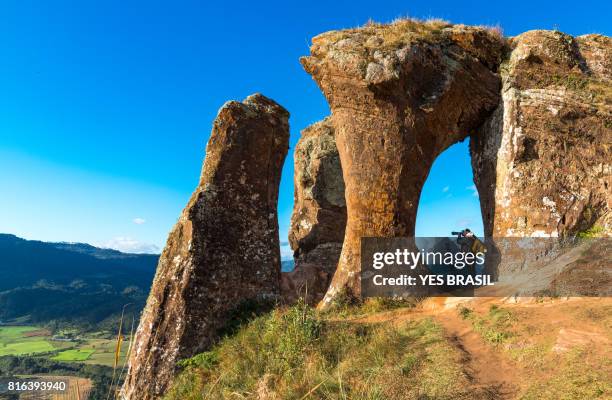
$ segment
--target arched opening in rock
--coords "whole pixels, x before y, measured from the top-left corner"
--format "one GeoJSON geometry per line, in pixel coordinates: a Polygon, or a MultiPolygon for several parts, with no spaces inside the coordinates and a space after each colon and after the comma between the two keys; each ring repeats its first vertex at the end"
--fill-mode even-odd
{"type": "Polygon", "coordinates": [[[469,138],[461,142],[454,144],[439,155],[434,162],[421,193],[417,211],[415,234],[418,237],[440,237],[451,236],[451,232],[469,228],[479,237],[483,237],[483,223],[478,193],[474,183],[469,148],[469,138]]]}

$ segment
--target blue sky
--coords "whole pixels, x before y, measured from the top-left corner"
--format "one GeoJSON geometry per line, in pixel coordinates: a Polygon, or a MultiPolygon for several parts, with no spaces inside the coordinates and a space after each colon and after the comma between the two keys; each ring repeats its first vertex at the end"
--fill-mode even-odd
{"type": "MultiPolygon", "coordinates": [[[[558,29],[574,35],[595,32],[610,35],[611,3],[604,1],[583,1],[567,7],[558,2],[427,1],[248,2],[202,1],[51,1],[4,0],[0,6],[0,185],[0,230],[31,239],[77,241],[135,251],[159,251],[197,182],[212,121],[219,107],[228,99],[240,99],[258,91],[278,101],[291,112],[291,146],[299,139],[299,130],[329,114],[327,103],[313,81],[300,67],[298,57],[307,54],[311,37],[328,30],[359,26],[371,19],[383,22],[402,16],[443,18],[457,23],[500,25],[508,36],[535,28],[558,29]]],[[[478,199],[473,193],[467,141],[447,150],[436,162],[422,195],[416,233],[423,235],[441,235],[465,225],[482,232],[478,199]]],[[[285,241],[293,198],[293,160],[289,157],[284,167],[279,206],[281,241],[285,241]]]]}

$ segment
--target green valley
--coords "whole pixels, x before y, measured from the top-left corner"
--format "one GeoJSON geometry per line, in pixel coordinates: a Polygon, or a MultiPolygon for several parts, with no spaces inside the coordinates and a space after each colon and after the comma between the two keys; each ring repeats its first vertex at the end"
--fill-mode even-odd
{"type": "MultiPolygon", "coordinates": [[[[27,356],[65,362],[79,362],[98,365],[113,366],[114,362],[116,341],[111,334],[100,332],[91,333],[83,337],[78,336],[71,339],[62,338],[52,335],[50,331],[36,326],[0,326],[0,356],[27,356]]],[[[124,363],[129,344],[129,339],[122,343],[120,365],[124,363]]]]}

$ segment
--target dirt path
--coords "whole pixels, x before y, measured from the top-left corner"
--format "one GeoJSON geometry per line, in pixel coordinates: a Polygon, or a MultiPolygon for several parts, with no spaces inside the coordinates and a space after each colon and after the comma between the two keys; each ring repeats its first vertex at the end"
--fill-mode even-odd
{"type": "Polygon", "coordinates": [[[462,364],[464,371],[476,391],[484,394],[483,398],[492,399],[514,399],[518,389],[518,379],[516,371],[509,361],[505,359],[501,353],[483,341],[479,334],[474,331],[469,323],[463,320],[453,311],[446,311],[433,316],[443,328],[448,341],[462,353],[462,364]]]}
{"type": "Polygon", "coordinates": [[[474,331],[470,323],[460,318],[455,307],[445,307],[444,299],[440,298],[433,307],[416,309],[402,309],[378,313],[351,320],[356,323],[375,323],[386,322],[401,323],[407,320],[427,316],[433,317],[443,328],[448,342],[458,349],[462,357],[461,363],[465,373],[472,385],[474,392],[474,398],[495,399],[507,400],[515,398],[518,391],[518,376],[510,361],[505,359],[502,353],[485,342],[478,333],[474,331]]]}
{"type": "MultiPolygon", "coordinates": [[[[380,323],[401,324],[426,317],[432,318],[442,327],[447,341],[459,352],[461,368],[469,380],[473,399],[493,399],[508,400],[517,398],[522,392],[531,388],[534,393],[542,393],[547,383],[555,374],[554,369],[563,365],[563,355],[573,349],[588,348],[585,360],[605,372],[610,368],[600,361],[610,359],[612,338],[611,325],[612,298],[560,298],[543,301],[535,298],[439,298],[426,299],[416,308],[404,308],[356,317],[348,320],[357,323],[380,323]],[[464,304],[478,315],[486,316],[493,304],[511,311],[515,320],[512,327],[516,348],[550,348],[546,354],[534,355],[538,359],[522,358],[517,361],[511,360],[504,350],[486,342],[474,329],[471,321],[462,319],[457,310],[458,304],[464,304]],[[546,357],[551,351],[555,356],[546,357]],[[534,367],[539,362],[541,367],[534,367]]],[[[585,390],[577,383],[567,385],[568,389],[585,390]]],[[[610,382],[603,371],[599,378],[603,382],[610,382]]],[[[588,390],[597,392],[592,383],[588,390]]],[[[574,368],[566,363],[565,368],[574,368]]],[[[563,394],[562,390],[553,393],[563,394]]]]}

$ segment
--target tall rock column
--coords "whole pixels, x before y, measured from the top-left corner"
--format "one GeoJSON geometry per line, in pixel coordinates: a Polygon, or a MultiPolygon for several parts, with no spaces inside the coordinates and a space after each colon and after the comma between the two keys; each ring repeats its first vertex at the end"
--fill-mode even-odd
{"type": "Polygon", "coordinates": [[[295,185],[294,206],[289,234],[289,242],[294,253],[295,269],[283,275],[283,290],[288,293],[287,300],[294,300],[299,297],[306,296],[309,303],[316,303],[322,299],[335,272],[342,247],[346,223],[345,190],[339,156],[335,140],[333,127],[330,120],[327,118],[303,130],[295,149],[295,173],[294,181],[295,185]]]}
{"type": "Polygon", "coordinates": [[[280,252],[277,216],[277,199],[282,166],[288,149],[288,112],[277,103],[259,94],[250,96],[242,102],[230,101],[220,109],[214,123],[199,184],[171,233],[161,257],[151,291],[138,329],[129,363],[128,375],[122,390],[122,398],[132,400],[159,399],[167,389],[179,360],[192,356],[207,349],[217,337],[218,331],[224,327],[233,310],[243,302],[265,298],[276,298],[279,294],[280,266],[280,252]]]}
{"type": "Polygon", "coordinates": [[[314,37],[310,56],[301,59],[304,69],[313,76],[329,102],[346,188],[347,224],[343,248],[336,273],[321,306],[325,308],[341,290],[360,296],[360,237],[396,237],[413,235],[420,193],[436,155],[454,143],[463,139],[481,124],[498,103],[500,83],[496,71],[504,46],[501,38],[486,29],[451,25],[440,22],[422,23],[410,20],[402,20],[389,25],[368,25],[363,28],[330,32],[314,37]]]}
{"type": "Polygon", "coordinates": [[[482,128],[474,135],[471,148],[474,177],[480,196],[486,235],[504,237],[540,236],[554,237],[568,235],[594,228],[601,234],[611,235],[612,229],[610,209],[612,199],[612,39],[599,35],[588,35],[575,38],[557,31],[529,31],[511,40],[512,52],[501,68],[503,81],[502,98],[498,107],[482,128]]]}

